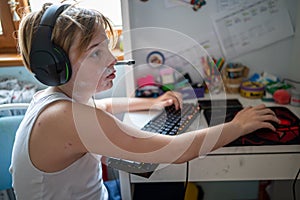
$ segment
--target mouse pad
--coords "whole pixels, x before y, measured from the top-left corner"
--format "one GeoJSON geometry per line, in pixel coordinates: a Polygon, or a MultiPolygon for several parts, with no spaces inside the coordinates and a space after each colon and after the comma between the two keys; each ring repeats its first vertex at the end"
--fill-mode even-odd
{"type": "MultiPolygon", "coordinates": [[[[296,144],[300,144],[300,135],[299,137],[300,122],[299,118],[292,112],[288,108],[279,106],[277,107],[268,107],[274,111],[278,118],[279,118],[280,122],[276,127],[276,131],[272,131],[271,129],[259,129],[247,135],[243,136],[225,146],[248,146],[271,145],[283,145],[296,144]]],[[[224,115],[225,111],[223,110],[217,111],[219,110],[214,109],[213,114],[210,109],[204,110],[204,115],[209,125],[210,126],[225,122],[231,121],[240,109],[234,108],[227,108],[225,117],[224,115]],[[222,113],[223,117],[217,116],[218,112],[222,113]]]]}

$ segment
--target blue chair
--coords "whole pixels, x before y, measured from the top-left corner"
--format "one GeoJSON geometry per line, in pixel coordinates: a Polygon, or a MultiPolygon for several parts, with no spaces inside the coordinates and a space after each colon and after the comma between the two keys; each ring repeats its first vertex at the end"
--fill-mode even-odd
{"type": "MultiPolygon", "coordinates": [[[[22,115],[12,115],[10,116],[4,116],[0,117],[0,178],[0,196],[5,196],[7,200],[8,199],[14,199],[12,189],[12,179],[11,175],[9,171],[9,167],[11,162],[11,158],[13,145],[15,138],[15,134],[24,116],[22,115]]],[[[12,104],[1,104],[0,107],[0,111],[7,110],[13,110],[20,109],[25,110],[28,106],[28,104],[24,103],[14,103],[12,104]]]]}

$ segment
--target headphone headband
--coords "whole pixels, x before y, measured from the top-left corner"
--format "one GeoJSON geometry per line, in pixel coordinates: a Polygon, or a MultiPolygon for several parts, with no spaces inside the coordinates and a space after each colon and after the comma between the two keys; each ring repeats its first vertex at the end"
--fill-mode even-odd
{"type": "Polygon", "coordinates": [[[51,40],[53,29],[57,19],[62,12],[71,5],[65,4],[58,5],[52,5],[48,7],[42,16],[38,27],[36,32],[33,37],[30,55],[30,66],[37,79],[41,82],[49,86],[54,86],[61,85],[65,83],[70,79],[72,70],[69,59],[67,55],[62,48],[52,42],[54,41],[51,40]]]}

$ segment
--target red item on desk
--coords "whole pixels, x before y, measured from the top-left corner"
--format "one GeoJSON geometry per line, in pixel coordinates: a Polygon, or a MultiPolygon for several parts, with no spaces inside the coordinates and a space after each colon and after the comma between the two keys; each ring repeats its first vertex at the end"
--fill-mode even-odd
{"type": "Polygon", "coordinates": [[[273,95],[273,98],[276,103],[283,104],[288,104],[290,101],[291,96],[288,91],[283,89],[278,89],[280,90],[276,90],[273,95]]]}

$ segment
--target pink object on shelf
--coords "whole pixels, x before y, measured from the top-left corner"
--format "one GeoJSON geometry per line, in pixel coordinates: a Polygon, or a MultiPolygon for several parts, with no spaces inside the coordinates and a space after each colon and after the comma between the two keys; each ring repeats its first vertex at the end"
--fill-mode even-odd
{"type": "Polygon", "coordinates": [[[156,85],[155,80],[154,82],[154,77],[151,75],[147,75],[147,76],[139,78],[137,81],[138,87],[142,87],[152,85],[156,85]]]}

